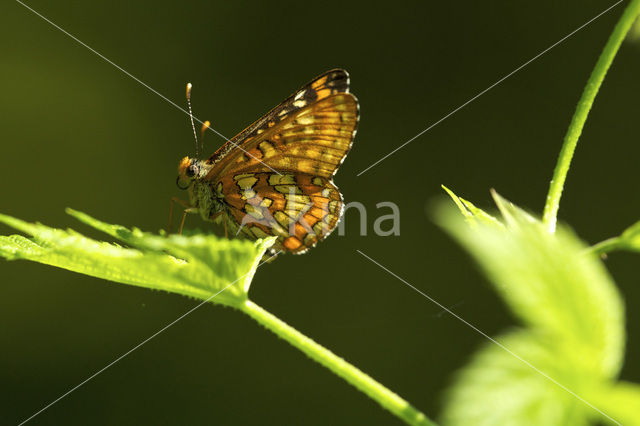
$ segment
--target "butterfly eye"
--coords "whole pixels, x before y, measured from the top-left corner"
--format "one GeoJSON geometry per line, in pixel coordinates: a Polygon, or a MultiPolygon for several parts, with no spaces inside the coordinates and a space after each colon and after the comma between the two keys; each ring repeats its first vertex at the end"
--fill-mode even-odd
{"type": "Polygon", "coordinates": [[[194,177],[198,172],[199,171],[198,166],[192,164],[187,168],[186,173],[187,177],[194,177]]]}

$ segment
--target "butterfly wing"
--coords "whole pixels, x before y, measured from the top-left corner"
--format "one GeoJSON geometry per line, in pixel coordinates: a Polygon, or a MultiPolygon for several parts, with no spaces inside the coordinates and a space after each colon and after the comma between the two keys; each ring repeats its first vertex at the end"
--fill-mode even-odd
{"type": "Polygon", "coordinates": [[[243,131],[222,147],[207,160],[211,168],[205,179],[213,183],[227,204],[232,221],[240,231],[252,238],[261,238],[271,235],[278,236],[274,249],[302,253],[330,234],[337,225],[343,209],[342,195],[331,179],[351,148],[358,121],[358,104],[355,96],[349,93],[349,77],[346,71],[338,69],[323,74],[304,86],[278,106],[243,131]]]}
{"type": "Polygon", "coordinates": [[[222,147],[208,159],[207,163],[213,165],[206,178],[214,181],[218,176],[254,172],[295,172],[306,173],[324,177],[331,177],[350,150],[358,120],[358,104],[356,98],[349,92],[349,78],[346,70],[336,69],[325,73],[313,80],[243,131],[222,147]]]}

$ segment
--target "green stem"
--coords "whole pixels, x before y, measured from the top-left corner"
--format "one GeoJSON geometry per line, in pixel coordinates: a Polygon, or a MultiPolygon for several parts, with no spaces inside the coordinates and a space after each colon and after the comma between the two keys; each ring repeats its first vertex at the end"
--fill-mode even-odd
{"type": "Polygon", "coordinates": [[[251,301],[248,300],[238,308],[262,325],[301,351],[351,384],[408,424],[410,425],[435,426],[427,417],[399,396],[354,366],[304,335],[251,301]]]}
{"type": "Polygon", "coordinates": [[[566,178],[575,149],[596,95],[615,56],[621,44],[640,12],[640,0],[632,0],[623,13],[615,27],[594,68],[583,92],[565,137],[554,172],[547,197],[543,215],[543,220],[550,232],[555,232],[559,204],[566,178]]]}
{"type": "Polygon", "coordinates": [[[607,254],[617,250],[620,250],[621,246],[621,237],[613,237],[606,240],[600,242],[592,246],[587,249],[589,252],[593,252],[599,255],[607,254]]]}

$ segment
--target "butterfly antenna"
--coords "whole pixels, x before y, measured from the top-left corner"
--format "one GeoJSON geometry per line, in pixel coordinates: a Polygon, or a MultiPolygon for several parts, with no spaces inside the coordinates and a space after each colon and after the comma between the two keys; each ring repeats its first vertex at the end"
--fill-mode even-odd
{"type": "Polygon", "coordinates": [[[195,128],[194,120],[192,112],[191,101],[191,94],[192,84],[188,83],[186,87],[186,96],[188,108],[189,115],[194,136],[195,140],[196,150],[196,157],[199,157],[199,147],[197,135],[195,128]]]}
{"type": "Polygon", "coordinates": [[[210,123],[208,120],[204,122],[201,127],[201,137],[200,141],[201,147],[201,149],[204,153],[204,137],[206,130],[210,127],[210,123]]]}

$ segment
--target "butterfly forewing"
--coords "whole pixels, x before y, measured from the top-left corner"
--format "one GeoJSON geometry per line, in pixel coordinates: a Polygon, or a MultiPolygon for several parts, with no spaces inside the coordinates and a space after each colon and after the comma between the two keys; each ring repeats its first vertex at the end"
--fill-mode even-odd
{"type": "Polygon", "coordinates": [[[350,149],[357,120],[357,103],[352,94],[344,93],[334,95],[310,105],[299,111],[293,113],[276,125],[257,136],[249,143],[242,147],[248,152],[241,152],[221,168],[221,174],[234,173],[287,171],[311,174],[331,178],[350,149]]]}
{"type": "Polygon", "coordinates": [[[230,173],[238,173],[242,170],[266,170],[274,172],[282,168],[289,171],[297,171],[310,172],[310,166],[317,166],[308,162],[298,163],[301,151],[310,152],[318,158],[324,149],[326,158],[332,155],[340,158],[339,162],[332,161],[327,165],[318,167],[327,173],[326,169],[332,167],[330,175],[334,173],[341,160],[345,157],[351,146],[358,120],[358,103],[354,96],[349,93],[349,74],[344,70],[336,69],[323,74],[304,86],[260,119],[255,122],[225,144],[206,161],[213,165],[208,176],[212,178],[230,173]],[[285,160],[290,156],[298,156],[298,159],[285,160]],[[250,169],[258,164],[260,168],[250,169]]]}
{"type": "Polygon", "coordinates": [[[260,131],[270,127],[269,122],[276,123],[291,113],[301,109],[308,105],[323,99],[331,95],[338,93],[349,93],[349,75],[345,70],[339,69],[334,69],[322,74],[304,86],[266,114],[234,137],[231,141],[237,143],[243,142],[260,133],[260,131]]]}

